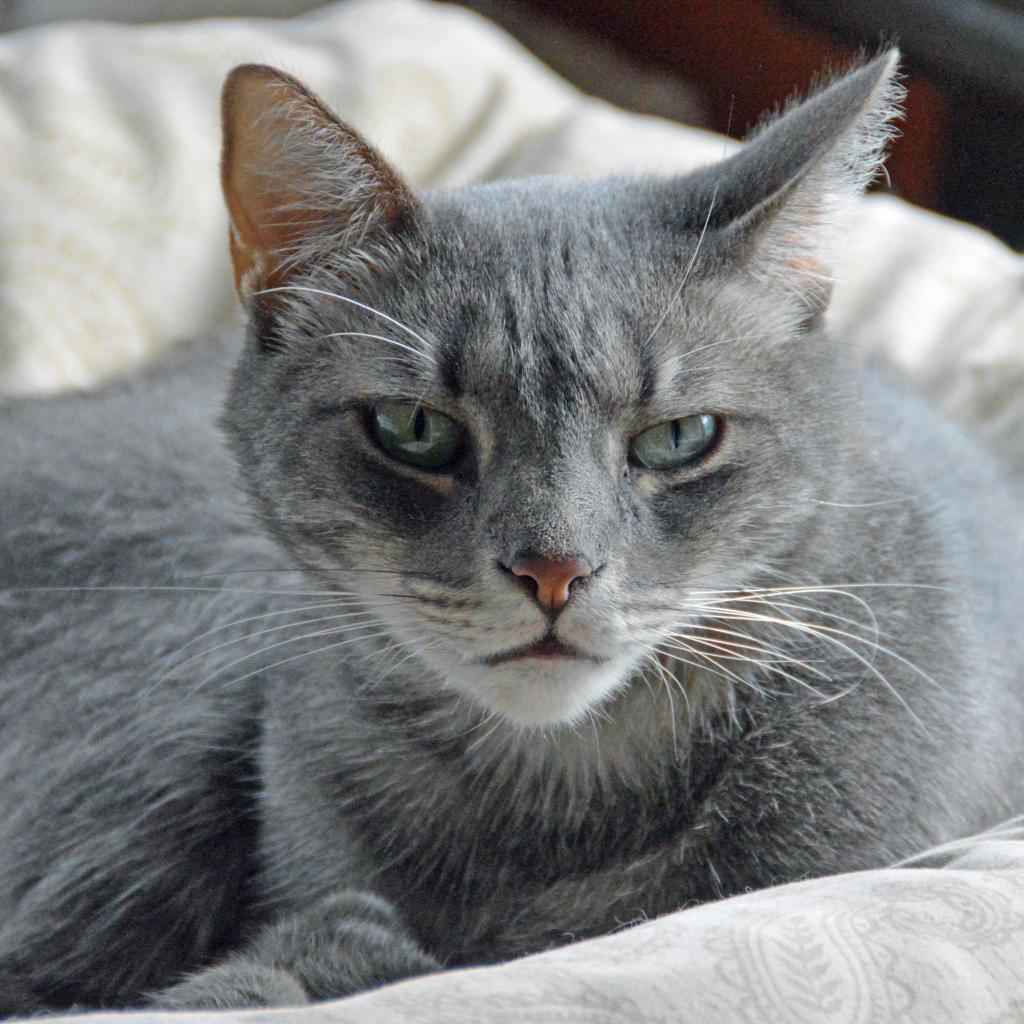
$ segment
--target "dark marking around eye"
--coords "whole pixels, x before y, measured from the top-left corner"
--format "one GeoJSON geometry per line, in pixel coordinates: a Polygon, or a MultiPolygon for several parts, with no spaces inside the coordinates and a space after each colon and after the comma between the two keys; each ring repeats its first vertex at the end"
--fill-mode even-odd
{"type": "Polygon", "coordinates": [[[317,401],[310,406],[309,411],[309,417],[311,421],[317,422],[336,418],[345,414],[346,410],[345,406],[341,403],[336,401],[317,401]]]}
{"type": "Polygon", "coordinates": [[[733,479],[741,470],[740,466],[733,464],[725,464],[700,477],[675,483],[665,488],[663,495],[672,496],[685,493],[693,497],[703,498],[714,495],[731,483],[733,479]]]}

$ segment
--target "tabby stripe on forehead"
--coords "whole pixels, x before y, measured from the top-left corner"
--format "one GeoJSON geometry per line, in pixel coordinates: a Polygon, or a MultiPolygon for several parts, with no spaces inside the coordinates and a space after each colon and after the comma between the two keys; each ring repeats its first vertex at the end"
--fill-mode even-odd
{"type": "Polygon", "coordinates": [[[438,369],[442,383],[452,398],[461,398],[463,393],[462,380],[462,354],[460,349],[453,345],[448,345],[440,354],[438,369]]]}
{"type": "Polygon", "coordinates": [[[520,355],[525,348],[518,314],[512,296],[506,293],[503,297],[503,325],[509,349],[520,355]]]}
{"type": "Polygon", "coordinates": [[[657,376],[655,360],[647,344],[637,344],[636,349],[636,356],[639,370],[640,388],[638,404],[643,405],[649,404],[653,399],[655,392],[657,376]]]}

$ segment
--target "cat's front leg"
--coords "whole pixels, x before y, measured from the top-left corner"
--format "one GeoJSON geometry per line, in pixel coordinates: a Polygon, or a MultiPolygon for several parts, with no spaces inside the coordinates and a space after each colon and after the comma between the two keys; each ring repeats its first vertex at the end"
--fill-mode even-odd
{"type": "Polygon", "coordinates": [[[150,1005],[165,1009],[194,1009],[292,1006],[342,996],[439,969],[439,963],[421,949],[409,935],[389,903],[369,893],[345,892],[322,900],[263,929],[247,947],[222,962],[204,970],[153,997],[150,1005]]]}

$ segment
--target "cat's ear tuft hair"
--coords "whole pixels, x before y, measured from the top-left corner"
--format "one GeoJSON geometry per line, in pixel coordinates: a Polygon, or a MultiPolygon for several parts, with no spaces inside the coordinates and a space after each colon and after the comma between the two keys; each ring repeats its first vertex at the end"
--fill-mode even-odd
{"type": "Polygon", "coordinates": [[[292,76],[266,65],[241,65],[228,74],[222,94],[223,145],[221,165],[222,185],[231,221],[230,242],[237,288],[244,299],[259,290],[283,286],[296,271],[319,260],[338,272],[358,274],[374,268],[387,254],[389,245],[416,208],[414,196],[383,158],[353,130],[340,121],[321,101],[292,76]]]}
{"type": "Polygon", "coordinates": [[[881,170],[886,147],[895,132],[891,122],[899,113],[903,90],[897,78],[898,51],[892,48],[791,106],[756,130],[745,148],[724,165],[719,187],[726,220],[745,248],[744,263],[755,276],[791,293],[812,314],[826,307],[831,294],[831,276],[837,251],[853,219],[858,198],[881,170]]]}

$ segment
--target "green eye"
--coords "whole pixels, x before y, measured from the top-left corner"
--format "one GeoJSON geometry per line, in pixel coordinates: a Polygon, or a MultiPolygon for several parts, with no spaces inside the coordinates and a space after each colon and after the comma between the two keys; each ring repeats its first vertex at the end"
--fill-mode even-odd
{"type": "Polygon", "coordinates": [[[412,402],[386,402],[375,406],[370,412],[369,422],[371,434],[381,449],[396,460],[424,470],[437,471],[445,468],[454,462],[459,455],[461,440],[460,430],[451,419],[435,411],[412,402]]]}
{"type": "Polygon", "coordinates": [[[633,439],[630,448],[630,454],[634,461],[649,469],[659,470],[680,468],[693,462],[710,449],[718,436],[718,422],[714,416],[707,414],[699,414],[664,422],[643,432],[633,439]]]}

